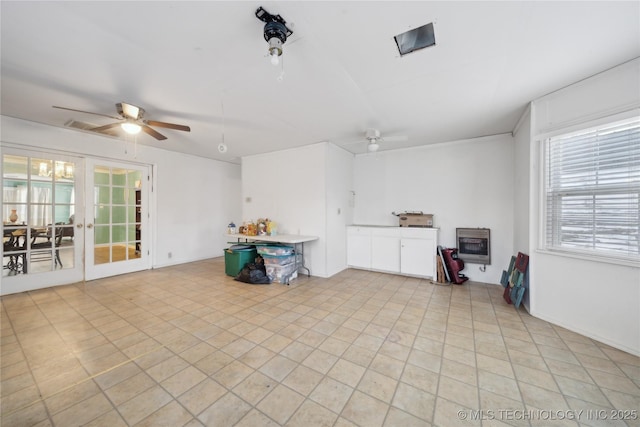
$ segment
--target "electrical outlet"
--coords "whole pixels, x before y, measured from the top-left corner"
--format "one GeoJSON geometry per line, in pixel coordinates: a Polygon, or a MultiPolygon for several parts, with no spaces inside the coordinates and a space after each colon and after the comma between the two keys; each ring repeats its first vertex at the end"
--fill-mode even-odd
{"type": "Polygon", "coordinates": [[[172,252],[168,252],[168,258],[171,259],[172,257],[172,252]]]}

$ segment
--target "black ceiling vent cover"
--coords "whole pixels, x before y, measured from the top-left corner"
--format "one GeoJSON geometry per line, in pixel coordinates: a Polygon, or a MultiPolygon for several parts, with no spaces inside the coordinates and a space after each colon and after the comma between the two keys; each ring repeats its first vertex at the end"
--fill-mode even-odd
{"type": "Polygon", "coordinates": [[[400,34],[394,37],[400,54],[402,56],[421,49],[435,45],[435,39],[433,23],[430,23],[400,34]]]}

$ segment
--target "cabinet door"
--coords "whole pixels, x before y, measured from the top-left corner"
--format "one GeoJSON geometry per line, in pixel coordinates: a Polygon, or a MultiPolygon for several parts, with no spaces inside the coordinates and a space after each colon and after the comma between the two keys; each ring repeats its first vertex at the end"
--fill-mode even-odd
{"type": "Polygon", "coordinates": [[[400,272],[400,241],[399,237],[385,236],[379,236],[373,235],[371,239],[371,269],[396,273],[400,272]]]}
{"type": "Polygon", "coordinates": [[[347,234],[347,264],[352,267],[362,268],[367,269],[371,269],[371,238],[369,232],[358,229],[349,230],[347,234]]]}
{"type": "Polygon", "coordinates": [[[434,259],[435,255],[434,248],[434,240],[430,239],[416,239],[406,238],[401,240],[401,273],[404,274],[425,277],[433,277],[434,271],[434,259]]]}

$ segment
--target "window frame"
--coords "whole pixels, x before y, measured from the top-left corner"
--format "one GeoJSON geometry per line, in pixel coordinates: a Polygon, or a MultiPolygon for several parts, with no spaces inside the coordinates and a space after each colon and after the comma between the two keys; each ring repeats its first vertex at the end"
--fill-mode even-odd
{"type": "MultiPolygon", "coordinates": [[[[604,127],[622,121],[640,117],[640,109],[635,109],[624,112],[564,127],[559,127],[550,132],[538,135],[534,140],[538,142],[539,154],[539,215],[538,252],[575,258],[636,267],[640,267],[640,254],[623,255],[601,250],[590,250],[560,246],[549,242],[553,236],[549,236],[549,222],[550,218],[548,201],[547,182],[549,175],[549,166],[547,156],[547,149],[550,139],[562,136],[569,136],[573,134],[583,133],[596,128],[604,127]]],[[[576,189],[570,192],[576,194],[581,193],[586,194],[584,190],[576,189]]],[[[595,195],[602,192],[602,190],[594,190],[589,193],[595,195]]]]}

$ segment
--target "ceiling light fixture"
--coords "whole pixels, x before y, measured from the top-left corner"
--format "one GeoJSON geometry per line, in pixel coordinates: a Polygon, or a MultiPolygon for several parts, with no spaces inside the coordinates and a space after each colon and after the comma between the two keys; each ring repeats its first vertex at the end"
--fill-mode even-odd
{"type": "Polygon", "coordinates": [[[74,167],[73,163],[68,163],[61,161],[55,161],[54,165],[52,170],[48,170],[51,164],[50,160],[46,162],[40,162],[39,167],[38,176],[45,177],[50,177],[54,174],[57,179],[64,178],[69,179],[73,179],[74,175],[74,167]]]}
{"type": "Polygon", "coordinates": [[[129,134],[134,135],[138,134],[141,130],[141,126],[133,121],[127,120],[121,124],[122,129],[129,134]]]}
{"type": "Polygon", "coordinates": [[[269,44],[268,50],[272,65],[278,65],[280,61],[279,58],[282,54],[282,46],[293,33],[286,25],[286,21],[279,15],[270,15],[264,8],[260,7],[256,10],[255,14],[258,19],[265,22],[264,31],[264,38],[269,44]]]}
{"type": "Polygon", "coordinates": [[[271,60],[272,65],[279,65],[279,57],[282,53],[282,41],[276,37],[274,37],[268,40],[269,46],[269,53],[271,60]]]}
{"type": "Polygon", "coordinates": [[[378,141],[382,139],[381,138],[380,131],[376,129],[370,128],[365,130],[365,137],[369,143],[367,147],[369,152],[374,152],[378,151],[379,147],[378,141]]]}

